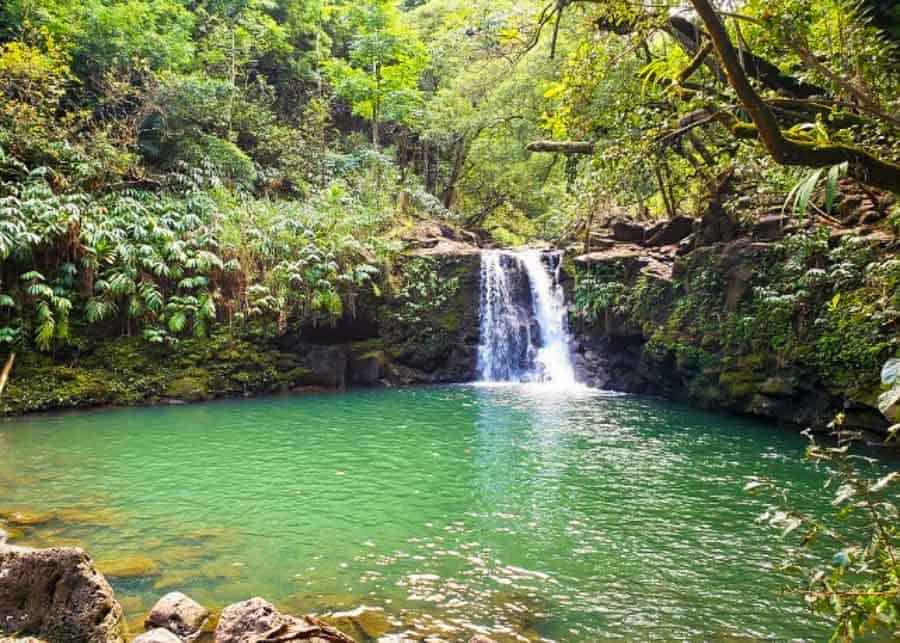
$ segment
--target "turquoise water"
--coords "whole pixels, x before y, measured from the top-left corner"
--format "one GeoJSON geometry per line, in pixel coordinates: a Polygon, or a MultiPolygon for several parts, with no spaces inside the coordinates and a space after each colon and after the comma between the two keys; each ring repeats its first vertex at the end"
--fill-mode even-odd
{"type": "Polygon", "coordinates": [[[25,530],[24,542],[37,545],[79,543],[104,564],[136,556],[147,569],[112,581],[129,615],[142,615],[163,592],[176,588],[215,608],[257,594],[295,612],[348,609],[361,605],[384,607],[397,631],[461,640],[479,629],[509,640],[591,641],[608,638],[822,637],[829,629],[804,609],[800,596],[780,593],[787,581],[776,570],[783,552],[776,534],[754,522],[766,501],[741,492],[748,476],[765,475],[786,485],[801,508],[827,510],[819,489],[825,474],[802,462],[803,437],[777,427],[699,412],[650,399],[518,386],[494,387],[461,386],[218,402],[198,405],[112,410],[28,418],[0,423],[0,506],[58,513],[55,520],[25,530]]]}

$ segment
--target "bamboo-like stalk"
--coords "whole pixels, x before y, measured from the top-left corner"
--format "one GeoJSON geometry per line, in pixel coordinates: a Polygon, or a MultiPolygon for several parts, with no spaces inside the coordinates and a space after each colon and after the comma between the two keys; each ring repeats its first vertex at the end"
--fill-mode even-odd
{"type": "Polygon", "coordinates": [[[11,352],[8,357],[3,368],[0,372],[0,396],[2,396],[3,390],[4,392],[15,358],[16,354],[15,352],[11,352]]]}

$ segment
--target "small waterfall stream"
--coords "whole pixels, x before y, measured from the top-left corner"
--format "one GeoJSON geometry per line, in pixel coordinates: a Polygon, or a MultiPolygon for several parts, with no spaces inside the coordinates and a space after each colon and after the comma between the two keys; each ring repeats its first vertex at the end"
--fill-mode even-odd
{"type": "Polygon", "coordinates": [[[557,281],[562,254],[527,250],[517,252],[489,250],[482,253],[481,265],[480,326],[480,341],[478,349],[478,373],[483,382],[547,382],[556,385],[575,384],[563,289],[557,281]]]}

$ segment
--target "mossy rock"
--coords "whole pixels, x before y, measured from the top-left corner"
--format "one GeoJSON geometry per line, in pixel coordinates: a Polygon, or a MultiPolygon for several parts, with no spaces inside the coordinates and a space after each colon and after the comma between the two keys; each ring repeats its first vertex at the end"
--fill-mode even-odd
{"type": "Polygon", "coordinates": [[[732,399],[737,399],[751,396],[757,394],[760,389],[760,383],[752,372],[742,371],[729,371],[722,373],[719,377],[719,383],[732,399]]]}
{"type": "Polygon", "coordinates": [[[759,387],[759,392],[766,395],[783,396],[789,396],[794,394],[796,390],[796,382],[794,378],[777,375],[766,378],[759,387]]]}
{"type": "Polygon", "coordinates": [[[17,527],[33,527],[48,524],[56,519],[56,514],[49,512],[36,512],[24,510],[6,509],[0,509],[0,516],[5,524],[17,527]]]}
{"type": "Polygon", "coordinates": [[[103,561],[97,561],[96,566],[107,578],[123,579],[157,577],[160,573],[159,567],[156,561],[148,557],[139,555],[119,559],[103,561]]]}
{"type": "Polygon", "coordinates": [[[183,375],[169,382],[164,389],[164,395],[171,398],[189,401],[198,401],[210,398],[210,380],[209,373],[203,369],[193,368],[183,375]]]}

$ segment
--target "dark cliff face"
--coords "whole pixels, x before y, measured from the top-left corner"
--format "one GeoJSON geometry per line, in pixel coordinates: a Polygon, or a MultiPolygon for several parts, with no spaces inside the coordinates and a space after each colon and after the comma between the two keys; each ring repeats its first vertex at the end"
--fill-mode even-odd
{"type": "Polygon", "coordinates": [[[456,243],[443,244],[417,251],[405,257],[397,267],[398,289],[378,310],[380,339],[388,359],[387,378],[393,384],[460,382],[475,379],[479,330],[480,252],[477,247],[456,243]]]}
{"type": "Polygon", "coordinates": [[[821,231],[799,231],[785,238],[763,241],[744,236],[691,249],[653,248],[615,241],[600,251],[578,257],[569,266],[577,278],[573,291],[577,345],[576,365],[580,377],[593,386],[629,392],[662,394],[706,407],[754,415],[803,426],[822,427],[843,412],[847,425],[882,432],[888,425],[877,409],[880,364],[897,351],[896,320],[884,322],[884,281],[873,272],[872,265],[888,265],[898,253],[890,236],[868,231],[829,234],[821,231]]]}

